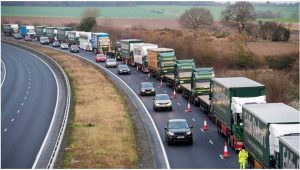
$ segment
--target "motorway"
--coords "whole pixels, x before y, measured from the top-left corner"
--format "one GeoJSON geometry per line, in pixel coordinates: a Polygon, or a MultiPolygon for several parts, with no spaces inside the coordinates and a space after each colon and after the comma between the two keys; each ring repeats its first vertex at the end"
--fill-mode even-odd
{"type": "Polygon", "coordinates": [[[25,168],[32,168],[39,151],[49,128],[55,109],[57,100],[57,83],[55,78],[49,67],[48,67],[39,59],[33,55],[18,48],[3,44],[2,43],[1,52],[2,60],[5,66],[6,74],[5,79],[1,77],[1,127],[1,168],[12,168],[16,169],[25,168]],[[2,80],[4,81],[2,86],[2,80]]]}
{"type": "MultiPolygon", "coordinates": [[[[185,112],[187,105],[187,100],[183,98],[180,94],[177,94],[177,98],[172,99],[173,105],[173,111],[167,112],[154,112],[152,108],[152,96],[139,97],[146,107],[154,121],[164,145],[170,166],[171,169],[180,168],[197,168],[201,169],[216,168],[226,169],[227,168],[233,169],[239,168],[238,164],[237,155],[234,150],[228,147],[229,154],[229,158],[223,158],[224,145],[226,141],[226,139],[218,134],[216,126],[211,122],[205,114],[200,111],[200,108],[192,105],[192,112],[185,112]],[[164,128],[169,119],[174,119],[176,118],[182,118],[187,120],[190,125],[194,127],[193,130],[194,145],[186,145],[182,144],[168,146],[164,140],[164,128]],[[203,126],[204,120],[207,120],[209,129],[206,131],[202,131],[201,128],[203,126]]],[[[164,85],[160,88],[160,82],[153,78],[148,79],[147,75],[131,67],[131,75],[124,75],[118,76],[131,87],[134,92],[138,95],[139,91],[138,87],[141,82],[148,81],[153,82],[156,87],[156,93],[166,93],[172,96],[172,90],[164,85]]],[[[94,62],[94,55],[90,52],[85,52],[81,50],[78,55],[86,59],[94,62]]],[[[117,75],[117,68],[109,68],[113,73],[117,75]]],[[[105,66],[105,63],[99,63],[99,65],[105,66]]],[[[49,48],[53,48],[50,44],[49,48]]],[[[68,54],[68,50],[65,50],[68,54]]]]}

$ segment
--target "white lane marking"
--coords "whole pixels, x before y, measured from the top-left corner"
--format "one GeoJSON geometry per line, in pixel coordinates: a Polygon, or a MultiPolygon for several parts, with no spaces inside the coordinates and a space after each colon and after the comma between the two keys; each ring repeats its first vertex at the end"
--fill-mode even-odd
{"type": "Polygon", "coordinates": [[[195,122],[197,121],[193,118],[191,119],[195,122]]]}
{"type": "Polygon", "coordinates": [[[30,86],[28,86],[28,89],[30,89],[30,86]]]}
{"type": "Polygon", "coordinates": [[[28,84],[30,85],[30,83],[31,85],[30,80],[28,84]]]}
{"type": "Polygon", "coordinates": [[[19,110],[16,112],[19,113],[21,111],[19,110]]]}
{"type": "Polygon", "coordinates": [[[5,128],[4,131],[5,133],[7,130],[7,128],[5,128]]]}
{"type": "MultiPolygon", "coordinates": [[[[97,65],[97,66],[103,68],[101,69],[106,70],[112,74],[112,76],[113,76],[118,79],[133,93],[140,103],[146,112],[148,116],[150,119],[152,126],[153,126],[157,136],[159,140],[159,141],[163,154],[167,169],[170,169],[170,167],[168,159],[164,146],[162,142],[161,136],[160,136],[157,128],[154,122],[154,121],[151,116],[147,109],[141,100],[128,84],[126,83],[119,77],[111,71],[108,69],[107,69],[101,65],[97,65]]],[[[92,61],[85,58],[77,54],[73,54],[71,55],[75,55],[91,63],[92,64],[96,64],[92,62],[92,61]]],[[[70,54],[62,50],[58,49],[58,50],[66,53],[68,54],[70,54]]],[[[160,88],[160,85],[159,86],[160,88]]]]}
{"type": "Polygon", "coordinates": [[[28,92],[27,90],[26,94],[30,93],[28,92]]]}
{"type": "Polygon", "coordinates": [[[24,104],[22,101],[21,105],[23,106],[24,104]]]}
{"type": "Polygon", "coordinates": [[[201,128],[200,130],[203,132],[205,131],[201,128]]]}
{"type": "MultiPolygon", "coordinates": [[[[43,63],[49,68],[53,75],[55,79],[57,88],[57,96],[55,108],[53,117],[52,118],[50,125],[41,147],[40,148],[40,149],[33,165],[32,169],[35,169],[36,166],[39,159],[40,159],[41,153],[45,146],[46,142],[48,138],[54,122],[54,118],[56,117],[58,104],[58,100],[60,97],[59,85],[58,84],[57,76],[52,69],[46,62],[35,55],[25,50],[19,48],[17,49],[21,50],[35,57],[43,63]]],[[[18,48],[16,47],[9,45],[7,45],[15,48],[18,48]]],[[[29,78],[30,76],[30,71],[29,73],[29,78]]],[[[30,89],[30,86],[29,87],[30,89]]]]}
{"type": "Polygon", "coordinates": [[[180,107],[180,103],[176,103],[179,105],[180,107]]]}
{"type": "Polygon", "coordinates": [[[224,159],[222,155],[219,155],[221,159],[224,159]]]}
{"type": "Polygon", "coordinates": [[[210,140],[208,141],[212,144],[214,143],[210,140]]]}
{"type": "Polygon", "coordinates": [[[30,78],[30,73],[29,76],[30,78]]]}
{"type": "Polygon", "coordinates": [[[25,95],[24,97],[25,101],[27,98],[25,95]]]}
{"type": "Polygon", "coordinates": [[[13,122],[14,122],[14,118],[10,120],[12,121],[13,122]]]}
{"type": "Polygon", "coordinates": [[[6,67],[3,61],[1,59],[2,66],[3,64],[4,71],[3,75],[4,74],[3,80],[1,82],[1,88],[3,84],[6,77],[6,67]]]}

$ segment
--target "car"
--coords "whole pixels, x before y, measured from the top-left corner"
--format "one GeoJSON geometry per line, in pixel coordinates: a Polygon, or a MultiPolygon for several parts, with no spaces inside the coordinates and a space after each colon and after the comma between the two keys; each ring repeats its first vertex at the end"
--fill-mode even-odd
{"type": "Polygon", "coordinates": [[[192,129],[193,127],[189,125],[186,119],[169,119],[165,128],[165,140],[168,145],[172,144],[170,143],[181,142],[188,142],[189,144],[193,144],[193,138],[192,129]]]}
{"type": "Polygon", "coordinates": [[[129,65],[123,64],[119,64],[118,67],[118,73],[119,75],[124,74],[129,74],[130,76],[130,70],[128,66],[129,65]]]}
{"type": "Polygon", "coordinates": [[[98,62],[105,62],[106,60],[106,55],[104,54],[97,54],[95,58],[95,61],[98,62]]]}
{"type": "Polygon", "coordinates": [[[27,41],[32,41],[32,38],[29,36],[25,36],[24,40],[27,41]]]}
{"type": "Polygon", "coordinates": [[[22,39],[23,37],[19,34],[14,34],[14,38],[17,39],[22,39]]]}
{"type": "Polygon", "coordinates": [[[76,45],[71,45],[70,50],[71,53],[79,53],[79,47],[76,45]]]}
{"type": "Polygon", "coordinates": [[[47,37],[40,37],[40,44],[44,45],[48,45],[50,42],[49,43],[49,38],[47,37]]]}
{"type": "Polygon", "coordinates": [[[146,95],[155,95],[155,88],[152,82],[142,82],[139,87],[140,91],[140,94],[141,96],[146,95]]]}
{"type": "Polygon", "coordinates": [[[160,108],[160,110],[165,109],[171,111],[172,111],[172,102],[169,96],[167,95],[169,94],[157,94],[153,100],[153,109],[156,113],[160,108]]]}
{"type": "Polygon", "coordinates": [[[52,43],[52,47],[60,47],[60,43],[57,41],[56,41],[52,43]]]}
{"type": "Polygon", "coordinates": [[[68,49],[69,47],[67,43],[61,43],[60,48],[63,49],[68,49]]]}
{"type": "Polygon", "coordinates": [[[116,54],[115,56],[115,52],[107,52],[106,55],[110,58],[114,58],[115,60],[116,54]]]}
{"type": "Polygon", "coordinates": [[[112,67],[117,67],[117,63],[116,60],[112,58],[108,58],[106,61],[106,66],[107,68],[112,67]]]}

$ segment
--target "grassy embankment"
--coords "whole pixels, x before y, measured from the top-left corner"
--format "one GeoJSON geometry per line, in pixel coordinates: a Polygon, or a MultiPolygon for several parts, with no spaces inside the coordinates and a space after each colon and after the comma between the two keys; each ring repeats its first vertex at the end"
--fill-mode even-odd
{"type": "Polygon", "coordinates": [[[123,97],[109,80],[102,74],[92,66],[73,56],[69,55],[37,45],[32,45],[22,42],[22,44],[35,48],[51,57],[61,65],[68,74],[72,84],[74,99],[74,107],[71,116],[71,126],[62,166],[61,168],[138,168],[138,158],[136,142],[133,126],[123,97]]]}

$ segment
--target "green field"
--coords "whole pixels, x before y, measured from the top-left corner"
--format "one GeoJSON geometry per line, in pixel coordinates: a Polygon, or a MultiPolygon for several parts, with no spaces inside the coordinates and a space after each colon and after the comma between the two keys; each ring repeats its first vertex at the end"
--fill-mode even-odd
{"type": "MultiPolygon", "coordinates": [[[[101,17],[108,18],[176,18],[182,14],[185,10],[190,8],[193,6],[161,6],[141,5],[143,6],[125,7],[102,7],[98,8],[101,14],[101,17]]],[[[80,17],[82,13],[87,7],[49,7],[13,6],[1,6],[1,16],[19,16],[34,17],[38,16],[47,17],[80,17]]],[[[266,11],[279,12],[282,14],[282,18],[268,19],[261,19],[264,20],[272,21],[289,22],[298,22],[298,18],[294,18],[291,16],[295,13],[299,13],[299,7],[255,7],[256,11],[266,11]]],[[[217,21],[220,18],[221,12],[226,7],[222,6],[200,6],[206,8],[210,10],[217,21]]]]}

